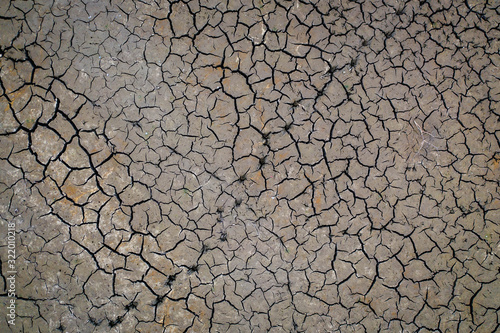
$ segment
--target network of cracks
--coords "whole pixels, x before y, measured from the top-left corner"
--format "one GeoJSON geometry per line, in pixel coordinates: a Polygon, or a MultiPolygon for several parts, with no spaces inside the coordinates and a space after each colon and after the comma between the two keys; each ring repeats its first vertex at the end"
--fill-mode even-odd
{"type": "MultiPolygon", "coordinates": [[[[497,332],[500,326],[500,264],[499,127],[500,4],[496,1],[296,0],[158,1],[29,0],[0,2],[0,227],[4,236],[12,224],[16,237],[16,320],[13,326],[3,314],[0,325],[16,332],[497,332]]],[[[1,238],[1,314],[12,299],[8,295],[7,237],[1,238]]]]}

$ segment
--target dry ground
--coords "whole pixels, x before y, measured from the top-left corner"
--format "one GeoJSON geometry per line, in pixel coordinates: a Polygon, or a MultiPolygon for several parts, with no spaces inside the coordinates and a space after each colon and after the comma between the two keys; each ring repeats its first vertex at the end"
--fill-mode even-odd
{"type": "Polygon", "coordinates": [[[8,327],[13,332],[493,332],[500,328],[500,198],[499,194],[500,6],[499,1],[313,1],[307,0],[171,1],[13,1],[1,0],[0,5],[0,161],[1,294],[0,327],[7,332],[8,223],[16,228],[16,325],[8,327]]]}

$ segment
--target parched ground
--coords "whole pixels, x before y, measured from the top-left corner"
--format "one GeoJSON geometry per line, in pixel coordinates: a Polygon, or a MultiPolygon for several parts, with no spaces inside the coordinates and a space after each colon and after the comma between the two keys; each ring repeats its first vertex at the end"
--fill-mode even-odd
{"type": "Polygon", "coordinates": [[[37,332],[497,332],[500,328],[500,124],[500,4],[497,0],[441,1],[311,1],[307,0],[171,1],[13,1],[1,0],[0,5],[0,223],[1,231],[0,332],[37,332]],[[16,326],[7,326],[8,283],[7,228],[14,221],[16,228],[16,326]]]}

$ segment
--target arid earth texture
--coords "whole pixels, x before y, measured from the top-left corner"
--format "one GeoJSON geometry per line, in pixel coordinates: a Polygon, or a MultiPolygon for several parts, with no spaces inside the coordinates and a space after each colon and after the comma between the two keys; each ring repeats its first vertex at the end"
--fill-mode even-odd
{"type": "Polygon", "coordinates": [[[500,328],[500,148],[500,52],[500,4],[497,0],[439,1],[252,0],[205,1],[86,1],[1,1],[0,6],[0,233],[1,277],[0,322],[1,332],[473,332],[498,332],[500,328]],[[15,322],[8,317],[10,301],[15,303],[15,322]]]}

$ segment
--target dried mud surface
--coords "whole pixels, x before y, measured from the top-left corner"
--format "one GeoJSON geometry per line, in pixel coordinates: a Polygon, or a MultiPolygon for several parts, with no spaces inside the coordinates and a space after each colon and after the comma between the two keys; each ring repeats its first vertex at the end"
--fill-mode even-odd
{"type": "MultiPolygon", "coordinates": [[[[5,236],[8,223],[16,222],[17,317],[13,332],[493,332],[500,328],[500,267],[499,124],[500,4],[496,1],[260,1],[0,1],[0,228],[5,236]]],[[[1,237],[0,327],[7,327],[7,237],[1,237]]]]}

